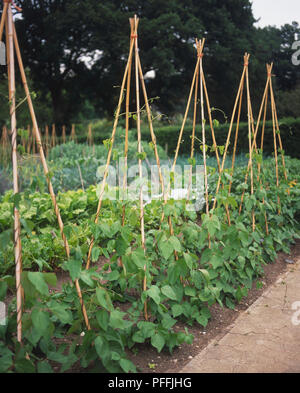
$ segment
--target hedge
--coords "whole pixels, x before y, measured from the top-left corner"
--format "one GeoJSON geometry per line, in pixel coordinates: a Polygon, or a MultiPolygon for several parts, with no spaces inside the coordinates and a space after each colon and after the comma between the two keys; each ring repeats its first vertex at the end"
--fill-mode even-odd
{"type": "MultiPolygon", "coordinates": [[[[280,133],[284,150],[286,155],[296,158],[300,158],[300,118],[286,118],[279,121],[280,133]]],[[[167,146],[169,155],[172,156],[176,148],[181,125],[170,125],[172,126],[154,127],[154,131],[157,139],[157,143],[164,148],[167,146]]],[[[239,127],[239,135],[237,148],[239,153],[248,152],[248,123],[242,122],[239,127]]],[[[272,121],[267,121],[265,126],[264,151],[267,155],[272,155],[274,150],[273,141],[273,130],[272,121]]],[[[180,154],[189,154],[191,141],[192,125],[186,125],[184,129],[180,150],[180,154]]],[[[220,124],[215,130],[216,141],[218,145],[225,145],[228,133],[229,124],[220,124]]],[[[107,126],[103,128],[95,128],[93,133],[95,143],[102,143],[103,140],[110,137],[111,128],[107,126]]],[[[142,127],[142,139],[149,142],[151,141],[150,133],[147,127],[142,127]]],[[[210,147],[213,143],[209,126],[206,126],[206,142],[210,147]]],[[[234,124],[230,140],[229,153],[231,153],[233,148],[235,129],[234,124]]],[[[197,125],[196,130],[196,135],[198,139],[202,139],[201,125],[197,125]]],[[[86,134],[78,136],[78,142],[86,142],[86,134]]],[[[258,146],[260,146],[261,126],[258,135],[258,146]]],[[[199,147],[199,142],[196,141],[195,148],[199,147]]]]}
{"type": "MultiPolygon", "coordinates": [[[[280,133],[284,150],[286,155],[296,158],[300,158],[300,118],[288,118],[286,119],[282,119],[279,123],[280,133]]],[[[155,128],[157,143],[164,147],[168,146],[168,154],[172,156],[176,148],[180,129],[180,126],[170,126],[166,127],[155,128]]],[[[248,135],[248,123],[240,123],[237,151],[240,153],[247,152],[249,148],[248,135]]],[[[264,146],[264,151],[267,155],[271,155],[274,150],[272,121],[267,121],[265,129],[264,146]]],[[[190,154],[191,142],[192,126],[190,125],[185,127],[182,138],[179,154],[190,154]]],[[[216,141],[218,145],[225,145],[228,133],[229,124],[224,125],[219,125],[215,130],[216,141]]],[[[213,144],[210,127],[206,126],[206,142],[210,147],[213,144]]],[[[229,153],[231,153],[233,148],[235,131],[235,126],[234,124],[230,140],[229,153]]],[[[196,135],[199,140],[202,140],[202,135],[201,126],[196,126],[196,135]]],[[[143,130],[143,134],[144,140],[151,140],[149,133],[143,130]]],[[[261,126],[258,132],[258,146],[260,148],[261,126]]],[[[200,141],[195,141],[195,148],[200,148],[200,141]]],[[[277,149],[279,147],[277,141],[277,149]]]]}
{"type": "MultiPolygon", "coordinates": [[[[300,118],[286,118],[279,121],[280,128],[280,132],[284,150],[286,155],[295,158],[300,158],[300,118]]],[[[168,126],[153,127],[157,139],[157,143],[164,148],[167,147],[169,156],[173,156],[174,152],[176,148],[181,125],[172,125],[168,126]]],[[[103,140],[110,138],[112,130],[112,122],[105,122],[105,124],[93,126],[93,139],[96,144],[102,144],[103,140]]],[[[238,153],[248,152],[248,124],[242,121],[239,128],[238,149],[238,153]]],[[[272,121],[267,121],[265,129],[264,148],[265,155],[272,155],[273,151],[273,130],[272,121]]],[[[185,125],[179,154],[189,154],[191,141],[192,125],[185,125]]],[[[216,141],[218,145],[225,145],[228,133],[229,124],[220,124],[215,130],[216,141]]],[[[86,143],[87,139],[87,130],[81,125],[76,126],[76,138],[78,143],[86,143]]],[[[152,141],[148,127],[142,126],[142,139],[149,142],[152,141]]],[[[206,143],[212,147],[212,140],[210,128],[206,125],[206,143]]],[[[229,149],[230,154],[233,148],[235,129],[235,124],[233,127],[229,149]]],[[[202,139],[201,125],[198,124],[196,128],[196,135],[198,139],[202,139]]],[[[260,144],[261,126],[258,136],[258,147],[260,144]]],[[[196,141],[195,148],[199,149],[200,143],[196,141]]],[[[59,143],[62,143],[60,136],[58,139],[59,143]]],[[[121,128],[117,134],[122,134],[121,128]]]]}

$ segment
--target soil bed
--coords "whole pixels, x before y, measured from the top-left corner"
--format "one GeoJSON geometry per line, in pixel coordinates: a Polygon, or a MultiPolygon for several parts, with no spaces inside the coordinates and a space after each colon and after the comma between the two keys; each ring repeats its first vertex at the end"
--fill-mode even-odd
{"type": "MultiPolygon", "coordinates": [[[[286,254],[282,252],[278,253],[276,261],[268,264],[264,268],[264,275],[257,280],[263,284],[258,290],[254,281],[253,286],[249,291],[247,297],[242,299],[240,303],[236,305],[234,310],[215,304],[210,307],[211,317],[208,324],[205,328],[199,325],[190,326],[180,321],[175,325],[174,329],[178,331],[184,331],[186,326],[189,332],[195,337],[192,345],[184,344],[174,349],[171,355],[167,349],[159,353],[149,344],[136,344],[135,349],[126,351],[128,356],[137,367],[138,372],[143,373],[177,373],[194,357],[207,346],[209,342],[217,337],[222,338],[229,330],[231,325],[240,314],[246,310],[255,300],[259,298],[268,287],[276,282],[279,276],[293,266],[287,263],[286,259],[297,261],[300,257],[300,240],[296,240],[296,244],[291,247],[291,254],[286,254]]],[[[69,280],[69,274],[65,272],[60,271],[57,275],[58,280],[56,288],[52,288],[52,291],[59,291],[63,283],[69,280]]],[[[78,362],[67,372],[76,373],[88,372],[88,369],[83,369],[78,362]]],[[[66,343],[70,342],[70,336],[69,338],[57,340],[66,343]]],[[[108,260],[104,259],[100,261],[99,268],[108,260]]],[[[13,296],[11,295],[6,298],[6,303],[10,302],[13,296]]],[[[60,367],[54,366],[53,368],[55,372],[59,372],[60,367]]],[[[120,304],[120,308],[126,307],[126,304],[120,304]]]]}
{"type": "Polygon", "coordinates": [[[189,332],[194,335],[194,340],[192,345],[184,344],[179,347],[174,349],[171,355],[168,350],[164,350],[159,354],[151,345],[141,344],[135,347],[139,350],[134,354],[128,350],[128,355],[137,367],[139,372],[146,373],[177,373],[194,357],[207,346],[209,342],[217,337],[221,337],[225,335],[236,318],[263,294],[268,287],[276,282],[280,274],[286,272],[288,268],[292,266],[285,262],[286,258],[296,261],[300,256],[300,240],[296,240],[296,244],[291,247],[291,252],[289,255],[282,252],[278,253],[276,261],[268,264],[264,268],[264,276],[259,279],[263,286],[258,290],[255,281],[252,288],[248,293],[248,297],[242,299],[240,303],[236,305],[234,310],[225,307],[221,308],[219,304],[215,304],[210,308],[211,318],[206,328],[197,325],[190,327],[183,323],[179,322],[174,327],[179,331],[187,327],[189,332]]]}

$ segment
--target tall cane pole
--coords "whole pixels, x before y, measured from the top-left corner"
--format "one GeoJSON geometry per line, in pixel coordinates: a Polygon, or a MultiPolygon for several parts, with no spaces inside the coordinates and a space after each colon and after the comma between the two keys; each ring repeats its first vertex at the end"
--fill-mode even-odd
{"type": "MultiPolygon", "coordinates": [[[[15,72],[14,53],[13,30],[13,19],[11,5],[8,3],[7,14],[7,22],[8,42],[9,46],[7,49],[8,52],[9,86],[10,114],[11,120],[12,146],[13,185],[13,190],[15,196],[19,191],[18,182],[18,173],[17,150],[16,110],[15,93],[15,72]]],[[[15,253],[16,275],[17,305],[17,339],[20,343],[22,340],[22,288],[21,284],[22,262],[22,252],[20,234],[20,215],[17,207],[15,205],[14,210],[14,245],[15,253]]]]}

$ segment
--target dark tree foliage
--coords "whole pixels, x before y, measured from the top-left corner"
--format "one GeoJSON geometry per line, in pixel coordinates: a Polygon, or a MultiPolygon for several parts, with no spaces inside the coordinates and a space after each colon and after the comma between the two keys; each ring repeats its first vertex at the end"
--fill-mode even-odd
{"type": "Polygon", "coordinates": [[[22,7],[22,19],[16,21],[16,26],[25,65],[29,68],[36,88],[45,95],[50,92],[54,115],[54,122],[60,124],[68,121],[78,112],[88,90],[85,83],[87,68],[81,58],[88,52],[91,35],[89,20],[93,14],[93,1],[63,0],[24,0],[17,3],[22,7]]]}
{"type": "Polygon", "coordinates": [[[259,106],[266,76],[265,67],[266,61],[274,61],[274,68],[278,81],[277,86],[282,89],[292,89],[296,75],[297,68],[291,64],[291,44],[295,33],[300,31],[297,24],[284,26],[280,29],[269,27],[262,29],[255,29],[250,0],[171,0],[162,2],[157,0],[129,0],[125,1],[109,0],[20,0],[15,2],[23,8],[22,19],[17,20],[16,24],[25,64],[30,70],[34,87],[45,97],[50,93],[55,122],[59,124],[78,119],[83,104],[87,102],[92,103],[98,116],[104,115],[112,117],[116,106],[121,82],[128,54],[130,29],[128,19],[135,14],[140,17],[139,34],[139,43],[142,66],[145,73],[153,68],[156,72],[156,79],[147,81],[149,97],[161,97],[154,102],[160,111],[169,115],[184,110],[196,60],[196,52],[194,46],[194,38],[206,38],[204,66],[212,106],[222,109],[230,116],[243,65],[243,55],[246,51],[251,53],[250,70],[254,109],[259,106]],[[95,59],[89,65],[86,61],[87,55],[95,59]]]}
{"type": "Polygon", "coordinates": [[[95,65],[93,78],[98,84],[95,94],[101,89],[103,93],[99,96],[99,105],[105,105],[108,113],[112,113],[115,106],[118,90],[111,89],[113,85],[120,84],[122,74],[128,52],[129,38],[129,27],[128,18],[136,14],[141,18],[139,29],[139,42],[142,65],[145,72],[151,69],[156,70],[156,78],[148,82],[149,97],[160,97],[156,103],[163,113],[171,114],[177,110],[182,111],[185,105],[196,61],[196,52],[194,46],[195,38],[206,37],[205,62],[205,69],[211,94],[214,98],[213,105],[229,110],[234,93],[234,88],[238,81],[244,51],[250,49],[250,39],[254,21],[249,0],[233,0],[225,2],[220,0],[184,1],[175,0],[163,2],[157,0],[143,1],[114,1],[102,1],[99,6],[98,21],[95,32],[95,41],[103,51],[103,55],[100,61],[95,65]]]}

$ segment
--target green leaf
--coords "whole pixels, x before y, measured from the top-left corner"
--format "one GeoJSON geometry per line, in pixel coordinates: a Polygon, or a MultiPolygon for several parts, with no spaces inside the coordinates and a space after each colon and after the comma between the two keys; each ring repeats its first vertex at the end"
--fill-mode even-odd
{"type": "Polygon", "coordinates": [[[235,305],[229,297],[226,297],[226,301],[225,302],[227,307],[234,310],[235,309],[235,305]]]}
{"type": "Polygon", "coordinates": [[[205,279],[208,285],[210,282],[210,277],[209,272],[205,269],[199,269],[200,273],[201,272],[205,279]]]}
{"type": "Polygon", "coordinates": [[[97,311],[96,316],[97,321],[100,327],[105,331],[107,331],[109,320],[109,313],[105,310],[102,309],[102,310],[97,311]]]}
{"type": "Polygon", "coordinates": [[[168,241],[170,242],[173,247],[174,250],[178,252],[182,251],[181,250],[181,245],[179,240],[175,236],[171,236],[168,241]]]}
{"type": "Polygon", "coordinates": [[[142,153],[136,153],[136,155],[137,159],[144,160],[145,160],[145,159],[147,156],[145,152],[140,152],[142,153]]]}
{"type": "Polygon", "coordinates": [[[119,279],[120,275],[118,271],[117,270],[113,270],[115,271],[112,271],[109,273],[105,275],[105,278],[109,281],[115,281],[119,279]]]}
{"type": "Polygon", "coordinates": [[[60,363],[62,364],[67,362],[67,356],[63,355],[62,353],[58,352],[50,351],[52,352],[48,352],[47,356],[48,360],[54,361],[55,362],[60,363]]]}
{"type": "Polygon", "coordinates": [[[197,315],[196,319],[198,323],[204,327],[206,327],[208,322],[208,318],[204,315],[202,314],[198,314],[200,315],[197,315]]]}
{"type": "Polygon", "coordinates": [[[191,270],[193,269],[194,261],[192,257],[187,253],[183,253],[183,256],[186,263],[189,269],[191,270]]]}
{"type": "Polygon", "coordinates": [[[47,304],[51,312],[64,324],[71,324],[73,320],[72,314],[71,312],[67,310],[67,306],[64,305],[57,302],[58,301],[50,300],[52,301],[47,304]]]}
{"type": "Polygon", "coordinates": [[[102,359],[104,361],[108,359],[110,354],[110,351],[108,343],[105,339],[100,336],[97,336],[94,342],[95,344],[95,348],[97,353],[101,360],[102,359]]]}
{"type": "Polygon", "coordinates": [[[174,318],[175,318],[183,313],[183,309],[182,305],[178,304],[174,304],[171,309],[172,309],[172,314],[174,318]]]}
{"type": "Polygon", "coordinates": [[[113,352],[112,350],[111,355],[112,360],[119,361],[121,358],[120,354],[114,351],[113,352]]]}
{"type": "Polygon", "coordinates": [[[137,331],[133,334],[132,339],[133,341],[139,343],[143,343],[145,340],[145,338],[140,331],[137,331]]]}
{"type": "Polygon", "coordinates": [[[184,292],[186,296],[190,296],[192,297],[196,296],[196,289],[193,287],[187,286],[184,288],[184,292]]]}
{"type": "Polygon", "coordinates": [[[244,246],[247,246],[249,243],[251,239],[251,234],[248,234],[250,233],[244,231],[240,231],[238,235],[239,238],[242,242],[244,246]]]}
{"type": "Polygon", "coordinates": [[[20,204],[22,197],[21,193],[15,193],[12,198],[14,206],[15,207],[18,209],[19,209],[20,204]]]}
{"type": "Polygon", "coordinates": [[[39,272],[28,272],[28,278],[29,280],[34,286],[39,293],[43,295],[49,295],[49,292],[48,287],[44,279],[43,273],[39,272]]]}
{"type": "Polygon", "coordinates": [[[101,251],[99,247],[95,247],[95,245],[92,250],[91,256],[92,262],[97,262],[101,253],[101,251]]]}
{"type": "Polygon", "coordinates": [[[115,246],[116,250],[118,256],[123,256],[125,253],[128,247],[128,243],[126,242],[122,236],[120,236],[116,241],[116,242],[115,246]]]}
{"type": "Polygon", "coordinates": [[[107,310],[110,311],[114,310],[113,309],[113,305],[111,301],[110,297],[108,293],[105,289],[98,287],[96,290],[96,296],[100,306],[101,306],[107,310]]]}
{"type": "Polygon", "coordinates": [[[0,281],[0,301],[3,301],[5,299],[6,295],[6,294],[8,287],[7,283],[4,281],[0,281]]]}
{"type": "Polygon", "coordinates": [[[137,248],[136,250],[132,252],[131,257],[132,260],[136,266],[143,269],[146,264],[147,261],[146,260],[145,254],[143,248],[139,247],[141,248],[137,248]]]}
{"type": "Polygon", "coordinates": [[[50,365],[47,361],[41,361],[37,363],[37,372],[40,373],[53,373],[52,367],[50,365]]]}
{"type": "Polygon", "coordinates": [[[55,287],[57,284],[57,278],[55,273],[43,273],[43,276],[47,284],[53,287],[55,287]]]}
{"type": "Polygon", "coordinates": [[[161,252],[163,257],[167,260],[172,254],[174,250],[174,247],[167,241],[163,241],[159,243],[159,248],[161,252]]]}
{"type": "MultiPolygon", "coordinates": [[[[217,119],[213,119],[213,126],[216,128],[218,128],[220,124],[218,120],[217,119]]],[[[223,148],[224,150],[224,146],[218,146],[220,150],[220,148],[223,148]]],[[[222,151],[221,154],[223,154],[222,151]]]]}
{"type": "Polygon", "coordinates": [[[31,317],[33,325],[35,328],[40,334],[42,336],[46,334],[48,330],[50,323],[50,318],[48,313],[44,311],[38,310],[40,309],[34,308],[31,313],[31,317]]]}
{"type": "Polygon", "coordinates": [[[13,353],[6,347],[0,341],[0,373],[3,373],[7,371],[13,364],[13,353]]]}
{"type": "Polygon", "coordinates": [[[126,359],[124,359],[124,358],[120,360],[120,365],[124,372],[127,373],[131,371],[132,372],[136,372],[136,368],[135,366],[130,360],[126,359]]]}
{"type": "Polygon", "coordinates": [[[170,329],[175,325],[177,321],[174,319],[168,314],[166,314],[162,320],[162,325],[165,329],[169,330],[170,329]]]}
{"type": "Polygon", "coordinates": [[[217,216],[213,216],[212,215],[211,220],[209,223],[210,225],[208,226],[208,230],[211,236],[213,236],[217,230],[220,230],[220,224],[219,220],[217,216]]]}
{"type": "Polygon", "coordinates": [[[222,263],[224,262],[222,257],[217,255],[213,255],[210,260],[210,262],[213,268],[216,269],[224,264],[222,263]]]}
{"type": "Polygon", "coordinates": [[[90,287],[94,287],[95,282],[92,278],[92,272],[86,271],[88,270],[84,270],[80,272],[80,277],[78,277],[90,287]]]}
{"type": "Polygon", "coordinates": [[[148,294],[146,295],[153,299],[156,304],[159,304],[160,302],[160,291],[158,287],[154,285],[153,285],[144,293],[148,294]]]}
{"type": "Polygon", "coordinates": [[[23,358],[18,360],[15,363],[15,368],[17,373],[35,373],[36,370],[35,369],[34,365],[30,360],[23,358]]]}
{"type": "Polygon", "coordinates": [[[171,287],[172,286],[166,285],[161,288],[161,292],[167,297],[173,300],[177,300],[177,297],[174,291],[171,287]]]}
{"type": "Polygon", "coordinates": [[[155,333],[151,338],[151,345],[155,347],[159,353],[160,352],[161,352],[165,344],[165,338],[159,333],[155,333]]]}
{"type": "Polygon", "coordinates": [[[193,158],[190,158],[189,157],[188,162],[191,166],[195,166],[196,164],[196,160],[194,156],[193,158]]]}
{"type": "Polygon", "coordinates": [[[128,327],[133,324],[131,323],[133,322],[127,321],[122,318],[127,314],[118,310],[114,310],[110,313],[110,317],[109,324],[113,329],[123,329],[128,327]]]}
{"type": "Polygon", "coordinates": [[[141,334],[142,334],[143,338],[147,338],[152,336],[154,333],[156,329],[156,325],[154,323],[146,321],[139,321],[137,325],[140,330],[141,334]]]}
{"type": "Polygon", "coordinates": [[[79,278],[82,265],[82,261],[78,259],[70,259],[63,264],[63,269],[69,271],[71,278],[74,281],[79,278]]]}
{"type": "Polygon", "coordinates": [[[257,289],[261,289],[263,287],[263,283],[261,281],[257,281],[256,283],[256,287],[257,289]]]}

